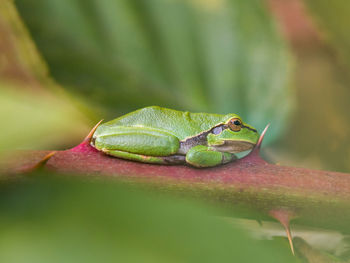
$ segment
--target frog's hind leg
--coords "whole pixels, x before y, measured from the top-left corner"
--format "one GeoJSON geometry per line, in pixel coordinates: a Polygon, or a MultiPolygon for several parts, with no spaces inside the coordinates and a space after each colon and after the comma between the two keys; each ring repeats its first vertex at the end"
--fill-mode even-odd
{"type": "Polygon", "coordinates": [[[125,159],[147,163],[170,164],[185,163],[185,157],[177,154],[180,145],[179,140],[176,136],[170,134],[164,131],[146,127],[127,127],[121,126],[111,131],[106,130],[105,133],[99,136],[92,142],[95,148],[109,155],[125,159]]]}
{"type": "MultiPolygon", "coordinates": [[[[164,157],[176,154],[180,145],[179,140],[177,137],[166,132],[155,129],[144,127],[125,127],[121,126],[117,129],[110,132],[106,131],[105,134],[100,135],[92,142],[95,148],[106,153],[115,151],[117,155],[121,151],[121,155],[128,153],[144,156],[160,156],[164,157]]],[[[136,157],[132,159],[140,160],[136,157]]]]}
{"type": "Polygon", "coordinates": [[[149,156],[138,154],[132,153],[116,150],[103,150],[103,152],[109,155],[120,158],[130,160],[147,163],[164,164],[180,164],[185,163],[185,157],[184,155],[180,155],[160,156],[149,156]]]}

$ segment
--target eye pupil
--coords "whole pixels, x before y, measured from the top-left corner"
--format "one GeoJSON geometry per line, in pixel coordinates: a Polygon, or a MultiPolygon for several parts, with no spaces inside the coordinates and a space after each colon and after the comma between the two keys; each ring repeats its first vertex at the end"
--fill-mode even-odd
{"type": "Polygon", "coordinates": [[[232,123],[234,123],[234,125],[240,126],[241,124],[242,123],[238,120],[236,120],[232,123]]]}
{"type": "Polygon", "coordinates": [[[240,119],[236,118],[237,119],[231,119],[228,123],[229,128],[233,131],[236,132],[240,131],[242,127],[242,123],[240,119]]]}

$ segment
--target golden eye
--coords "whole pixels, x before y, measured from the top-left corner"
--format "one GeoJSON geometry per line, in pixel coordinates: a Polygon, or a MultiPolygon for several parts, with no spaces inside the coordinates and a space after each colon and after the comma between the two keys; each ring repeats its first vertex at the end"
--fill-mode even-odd
{"type": "Polygon", "coordinates": [[[242,127],[242,121],[240,119],[236,118],[232,119],[228,122],[228,124],[229,128],[233,131],[240,131],[242,127]]]}

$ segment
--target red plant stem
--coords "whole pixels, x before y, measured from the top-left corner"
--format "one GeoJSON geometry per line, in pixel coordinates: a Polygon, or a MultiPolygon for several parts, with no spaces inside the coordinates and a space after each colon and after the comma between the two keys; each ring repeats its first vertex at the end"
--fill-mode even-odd
{"type": "MultiPolygon", "coordinates": [[[[199,169],[183,165],[171,166],[147,164],[128,161],[108,156],[98,151],[89,145],[89,139],[70,150],[57,152],[47,162],[45,168],[59,173],[68,174],[110,176],[135,183],[143,183],[148,182],[159,190],[175,192],[184,195],[190,195],[214,202],[218,202],[235,209],[244,207],[249,217],[256,217],[251,211],[262,211],[265,217],[259,219],[268,219],[269,210],[282,210],[291,211],[299,218],[295,220],[302,224],[334,229],[350,232],[350,181],[350,174],[291,167],[280,166],[268,163],[259,157],[258,146],[251,154],[235,162],[213,168],[199,169]]],[[[13,158],[12,169],[8,164],[3,173],[23,171],[23,167],[32,167],[50,152],[41,151],[26,152],[20,157],[13,158]]]]}

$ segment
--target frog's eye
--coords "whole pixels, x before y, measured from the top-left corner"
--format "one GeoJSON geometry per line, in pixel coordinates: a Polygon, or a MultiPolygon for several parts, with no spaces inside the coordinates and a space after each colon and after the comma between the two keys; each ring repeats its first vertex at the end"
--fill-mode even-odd
{"type": "Polygon", "coordinates": [[[228,122],[228,124],[229,128],[233,131],[240,131],[242,127],[242,121],[240,119],[236,118],[232,119],[228,122]]]}

